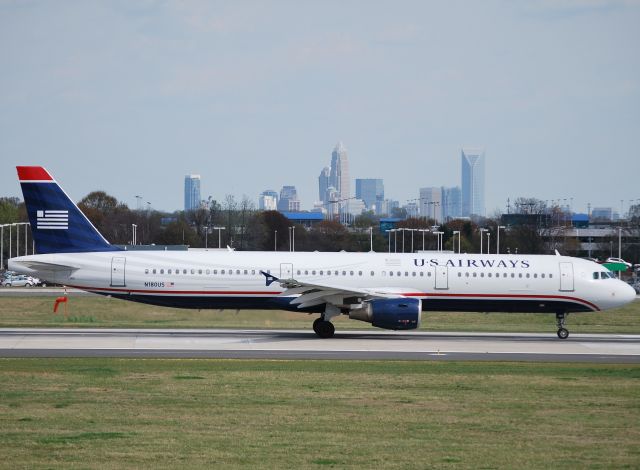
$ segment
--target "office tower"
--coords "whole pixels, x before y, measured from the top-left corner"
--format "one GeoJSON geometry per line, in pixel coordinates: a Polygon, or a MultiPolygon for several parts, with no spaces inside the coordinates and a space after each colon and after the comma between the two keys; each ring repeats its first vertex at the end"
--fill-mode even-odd
{"type": "Polygon", "coordinates": [[[480,149],[467,148],[463,148],[461,152],[462,174],[462,183],[461,187],[462,203],[462,216],[467,217],[472,215],[481,216],[485,216],[485,158],[484,151],[480,149]]]}
{"type": "Polygon", "coordinates": [[[330,185],[330,167],[324,167],[320,174],[318,178],[319,190],[319,200],[326,204],[327,200],[326,198],[327,196],[327,189],[330,185]]]}
{"type": "Polygon", "coordinates": [[[331,164],[329,185],[334,187],[338,194],[338,199],[343,200],[340,206],[344,206],[344,202],[350,197],[350,185],[347,152],[341,141],[339,142],[334,149],[332,153],[332,159],[331,164]]]}
{"type": "Polygon", "coordinates": [[[454,187],[442,187],[442,209],[443,221],[459,218],[462,214],[462,203],[461,188],[458,186],[454,187]]]}
{"type": "Polygon", "coordinates": [[[384,187],[382,179],[356,179],[356,192],[355,197],[364,201],[367,210],[376,210],[376,206],[382,201],[384,200],[384,187]]]}
{"type": "Polygon", "coordinates": [[[259,197],[259,210],[277,210],[278,198],[278,193],[272,190],[266,190],[261,193],[259,197]]]}
{"type": "Polygon", "coordinates": [[[184,210],[187,211],[194,210],[199,208],[201,203],[200,186],[200,175],[194,174],[186,175],[184,181],[184,210]]]}
{"type": "Polygon", "coordinates": [[[278,210],[286,212],[300,212],[300,202],[298,199],[297,192],[295,186],[283,186],[280,192],[280,195],[278,203],[278,210]]]}
{"type": "Polygon", "coordinates": [[[420,188],[419,192],[420,198],[420,213],[422,217],[426,217],[428,219],[434,219],[437,223],[442,222],[442,187],[427,187],[425,188],[420,188]]]}
{"type": "Polygon", "coordinates": [[[338,215],[340,207],[339,195],[337,191],[333,186],[328,186],[326,193],[326,207],[328,215],[332,218],[338,215]]]}

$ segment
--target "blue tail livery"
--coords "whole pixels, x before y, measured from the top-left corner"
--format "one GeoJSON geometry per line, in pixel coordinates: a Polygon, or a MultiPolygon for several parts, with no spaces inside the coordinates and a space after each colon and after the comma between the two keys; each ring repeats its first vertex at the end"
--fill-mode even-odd
{"type": "Polygon", "coordinates": [[[18,166],[17,170],[32,231],[36,249],[39,254],[108,251],[119,251],[119,248],[110,245],[52,177],[45,168],[37,166],[18,166]]]}

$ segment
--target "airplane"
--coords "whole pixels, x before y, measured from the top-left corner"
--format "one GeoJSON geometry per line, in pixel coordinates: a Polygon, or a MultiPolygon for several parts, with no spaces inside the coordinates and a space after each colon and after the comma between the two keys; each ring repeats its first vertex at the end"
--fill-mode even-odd
{"type": "Polygon", "coordinates": [[[341,314],[388,330],[412,330],[421,326],[422,311],[509,312],[556,313],[557,337],[565,340],[569,335],[564,323],[569,313],[602,311],[622,306],[636,299],[635,290],[595,262],[561,255],[466,254],[445,252],[392,253],[302,252],[245,252],[232,250],[140,251],[123,249],[108,243],[44,167],[18,165],[17,170],[35,243],[37,254],[9,259],[9,269],[55,283],[121,299],[161,306],[203,309],[281,309],[319,315],[313,323],[314,332],[321,338],[333,337],[336,330],[331,320],[341,314]]]}

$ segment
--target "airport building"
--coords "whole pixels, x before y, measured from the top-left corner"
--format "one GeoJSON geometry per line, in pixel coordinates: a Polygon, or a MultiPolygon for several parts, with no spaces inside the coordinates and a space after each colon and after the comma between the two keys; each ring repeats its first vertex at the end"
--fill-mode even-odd
{"type": "Polygon", "coordinates": [[[201,203],[200,179],[200,175],[196,174],[192,174],[190,175],[186,175],[184,181],[184,210],[187,211],[194,210],[199,208],[201,203]]]}
{"type": "Polygon", "coordinates": [[[461,175],[462,183],[461,187],[462,207],[462,217],[469,217],[473,215],[478,216],[485,216],[485,157],[484,150],[471,148],[463,148],[461,152],[461,175]]]}

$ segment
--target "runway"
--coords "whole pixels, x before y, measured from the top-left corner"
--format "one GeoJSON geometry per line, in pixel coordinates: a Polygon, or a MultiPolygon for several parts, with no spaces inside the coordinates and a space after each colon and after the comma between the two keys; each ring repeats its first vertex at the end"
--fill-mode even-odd
{"type": "Polygon", "coordinates": [[[560,362],[640,363],[640,335],[588,334],[572,334],[568,340],[559,340],[554,333],[543,334],[521,333],[482,333],[339,331],[332,339],[319,339],[310,330],[257,330],[207,329],[193,330],[165,329],[19,329],[0,329],[0,357],[111,357],[134,358],[228,358],[251,359],[427,360],[434,361],[450,360],[560,362]]]}

